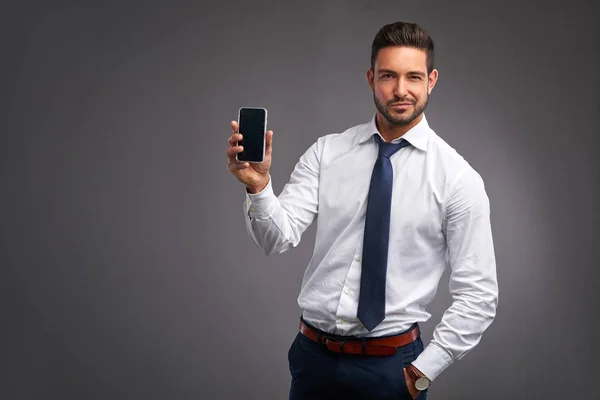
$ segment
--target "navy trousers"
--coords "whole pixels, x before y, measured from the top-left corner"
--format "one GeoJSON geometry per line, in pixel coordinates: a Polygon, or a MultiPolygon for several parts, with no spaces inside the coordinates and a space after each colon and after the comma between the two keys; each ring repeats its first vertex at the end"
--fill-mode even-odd
{"type": "MultiPolygon", "coordinates": [[[[291,376],[290,400],[301,400],[305,399],[318,400],[332,400],[336,399],[351,400],[367,399],[372,400],[378,399],[413,400],[406,385],[403,369],[423,351],[423,343],[420,336],[413,342],[399,348],[396,354],[389,356],[370,356],[335,353],[328,350],[325,345],[317,344],[299,332],[288,351],[288,358],[291,376]]],[[[427,391],[423,391],[416,399],[426,400],[427,391]]]]}

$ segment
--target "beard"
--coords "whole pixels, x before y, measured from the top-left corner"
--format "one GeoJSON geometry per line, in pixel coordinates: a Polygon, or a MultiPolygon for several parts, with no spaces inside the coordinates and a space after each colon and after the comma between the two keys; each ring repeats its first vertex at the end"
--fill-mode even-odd
{"type": "Polygon", "coordinates": [[[409,115],[394,115],[392,110],[390,108],[392,104],[400,102],[400,99],[395,99],[389,102],[386,106],[379,100],[374,93],[374,101],[377,109],[385,118],[391,125],[402,126],[408,125],[423,113],[426,108],[428,104],[428,95],[423,103],[419,103],[413,102],[414,111],[409,115]]]}

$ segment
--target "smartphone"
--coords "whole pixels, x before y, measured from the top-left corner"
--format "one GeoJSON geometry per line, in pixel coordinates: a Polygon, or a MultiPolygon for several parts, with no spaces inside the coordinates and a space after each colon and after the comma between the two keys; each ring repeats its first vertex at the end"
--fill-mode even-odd
{"type": "Polygon", "coordinates": [[[253,107],[241,107],[238,111],[238,131],[243,135],[243,139],[237,143],[243,147],[243,151],[237,154],[237,160],[243,162],[260,163],[264,161],[265,153],[265,143],[267,123],[267,111],[265,108],[253,107]]]}

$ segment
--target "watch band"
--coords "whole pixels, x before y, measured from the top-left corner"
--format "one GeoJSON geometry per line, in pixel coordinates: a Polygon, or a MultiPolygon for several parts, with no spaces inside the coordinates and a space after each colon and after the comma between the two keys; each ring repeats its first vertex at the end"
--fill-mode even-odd
{"type": "Polygon", "coordinates": [[[415,383],[415,387],[420,391],[424,390],[428,388],[431,382],[424,374],[420,373],[417,368],[410,363],[406,369],[407,374],[411,380],[415,383]]]}
{"type": "Polygon", "coordinates": [[[414,368],[416,368],[411,364],[409,364],[406,369],[407,374],[408,374],[410,379],[414,382],[422,376],[418,374],[414,368]]]}

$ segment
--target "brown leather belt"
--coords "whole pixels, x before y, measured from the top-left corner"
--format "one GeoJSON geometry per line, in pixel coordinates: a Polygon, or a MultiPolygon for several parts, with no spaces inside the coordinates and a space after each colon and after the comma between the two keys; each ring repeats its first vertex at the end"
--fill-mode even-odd
{"type": "Polygon", "coordinates": [[[352,339],[347,340],[325,334],[318,331],[305,324],[303,321],[300,321],[300,332],[308,338],[317,343],[326,345],[329,350],[335,352],[349,354],[387,356],[397,353],[397,348],[411,343],[419,337],[419,329],[417,325],[409,331],[399,335],[377,338],[352,339]]]}

